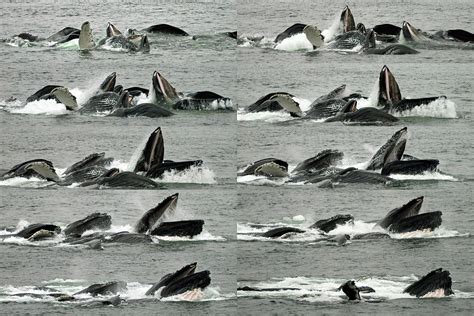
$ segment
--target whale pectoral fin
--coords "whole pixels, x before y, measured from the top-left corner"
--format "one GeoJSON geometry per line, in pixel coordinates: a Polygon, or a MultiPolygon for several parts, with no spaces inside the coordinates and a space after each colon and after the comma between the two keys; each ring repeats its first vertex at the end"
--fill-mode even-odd
{"type": "Polygon", "coordinates": [[[59,177],[56,173],[54,168],[46,164],[42,163],[32,163],[28,168],[34,171],[41,176],[48,180],[56,182],[60,181],[59,177]]]}
{"type": "Polygon", "coordinates": [[[320,48],[323,44],[323,43],[321,35],[321,31],[315,26],[311,25],[307,25],[303,30],[303,32],[308,40],[313,46],[313,49],[320,48]]]}
{"type": "Polygon", "coordinates": [[[91,26],[90,28],[90,23],[87,21],[82,24],[79,39],[79,49],[82,50],[88,50],[94,48],[95,44],[93,40],[91,26]]]}

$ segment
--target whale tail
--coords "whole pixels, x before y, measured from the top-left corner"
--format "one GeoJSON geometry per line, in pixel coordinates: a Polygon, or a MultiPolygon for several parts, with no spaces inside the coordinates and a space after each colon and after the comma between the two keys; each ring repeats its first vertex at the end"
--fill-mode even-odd
{"type": "Polygon", "coordinates": [[[89,50],[94,48],[95,44],[92,35],[92,30],[88,21],[87,21],[82,24],[79,39],[79,49],[82,50],[89,50]]]}
{"type": "Polygon", "coordinates": [[[310,43],[313,45],[313,49],[320,48],[323,44],[323,36],[322,38],[321,32],[316,26],[310,25],[306,25],[303,30],[303,32],[310,43]]]}

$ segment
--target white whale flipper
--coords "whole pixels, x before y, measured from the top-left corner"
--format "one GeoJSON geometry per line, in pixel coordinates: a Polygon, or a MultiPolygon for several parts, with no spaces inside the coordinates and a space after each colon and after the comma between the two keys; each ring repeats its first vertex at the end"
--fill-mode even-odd
{"type": "Polygon", "coordinates": [[[321,32],[316,26],[310,25],[308,25],[304,27],[303,32],[306,36],[308,40],[313,46],[314,49],[318,48],[322,46],[323,46],[323,41],[321,36],[321,32]]]}
{"type": "Polygon", "coordinates": [[[79,49],[82,50],[89,50],[94,48],[95,44],[92,37],[92,31],[90,25],[91,24],[87,21],[82,24],[79,39],[79,49]]]}

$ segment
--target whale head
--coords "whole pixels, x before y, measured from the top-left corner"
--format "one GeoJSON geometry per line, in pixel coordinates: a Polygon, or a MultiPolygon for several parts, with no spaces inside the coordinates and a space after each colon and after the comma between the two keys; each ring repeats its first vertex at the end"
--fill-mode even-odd
{"type": "Polygon", "coordinates": [[[106,32],[106,36],[107,38],[122,35],[122,33],[111,23],[109,21],[107,24],[106,32]]]}
{"type": "Polygon", "coordinates": [[[378,105],[383,107],[390,108],[391,106],[396,104],[402,99],[400,90],[398,84],[395,79],[393,75],[389,69],[385,64],[380,72],[379,79],[379,88],[378,101],[378,105]]]}
{"type": "Polygon", "coordinates": [[[179,95],[175,89],[159,72],[155,71],[152,78],[151,101],[151,103],[154,103],[158,105],[167,106],[171,106],[175,102],[179,100],[179,95]]]}
{"type": "Polygon", "coordinates": [[[176,208],[178,200],[179,195],[180,194],[176,193],[170,196],[169,196],[162,201],[155,207],[147,211],[139,220],[135,226],[135,232],[140,233],[145,233],[150,230],[151,230],[158,224],[164,221],[176,208]]]}
{"type": "Polygon", "coordinates": [[[400,207],[394,209],[389,212],[384,218],[380,220],[377,224],[383,228],[387,228],[393,224],[394,224],[405,218],[407,218],[418,214],[422,206],[424,198],[425,197],[421,196],[410,201],[404,205],[400,207]]]}
{"type": "Polygon", "coordinates": [[[392,135],[392,137],[382,146],[379,149],[374,155],[369,162],[366,168],[368,170],[375,170],[383,168],[387,164],[391,162],[401,160],[402,157],[405,150],[407,139],[407,129],[408,128],[404,127],[392,135]]]}
{"type": "Polygon", "coordinates": [[[147,172],[155,166],[162,164],[164,156],[164,142],[160,126],[151,133],[148,139],[140,157],[138,160],[136,165],[133,170],[135,172],[147,172]]]}
{"type": "Polygon", "coordinates": [[[347,5],[343,10],[341,14],[340,20],[342,24],[343,32],[344,33],[355,30],[357,28],[356,27],[353,15],[352,15],[351,11],[347,5]]]}
{"type": "Polygon", "coordinates": [[[454,294],[452,290],[452,280],[450,276],[450,272],[442,269],[443,268],[439,268],[432,271],[415,282],[406,288],[403,292],[418,297],[441,297],[448,296],[454,294]]]}

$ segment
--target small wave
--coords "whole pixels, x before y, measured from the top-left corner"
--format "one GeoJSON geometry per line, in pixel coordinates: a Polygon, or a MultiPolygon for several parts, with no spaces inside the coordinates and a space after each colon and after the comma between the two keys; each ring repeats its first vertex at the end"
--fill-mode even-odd
{"type": "Polygon", "coordinates": [[[308,40],[305,34],[303,33],[299,33],[285,39],[276,45],[275,48],[277,50],[291,51],[304,50],[313,50],[313,46],[308,40]]]}
{"type": "Polygon", "coordinates": [[[193,166],[183,171],[175,171],[177,170],[166,171],[161,177],[153,180],[159,183],[185,183],[208,184],[217,184],[214,171],[205,167],[199,166],[193,166]]]}
{"type": "Polygon", "coordinates": [[[456,110],[456,106],[454,102],[443,97],[441,97],[429,103],[418,106],[406,111],[393,113],[395,116],[402,117],[423,117],[446,118],[458,118],[456,110]]]}

